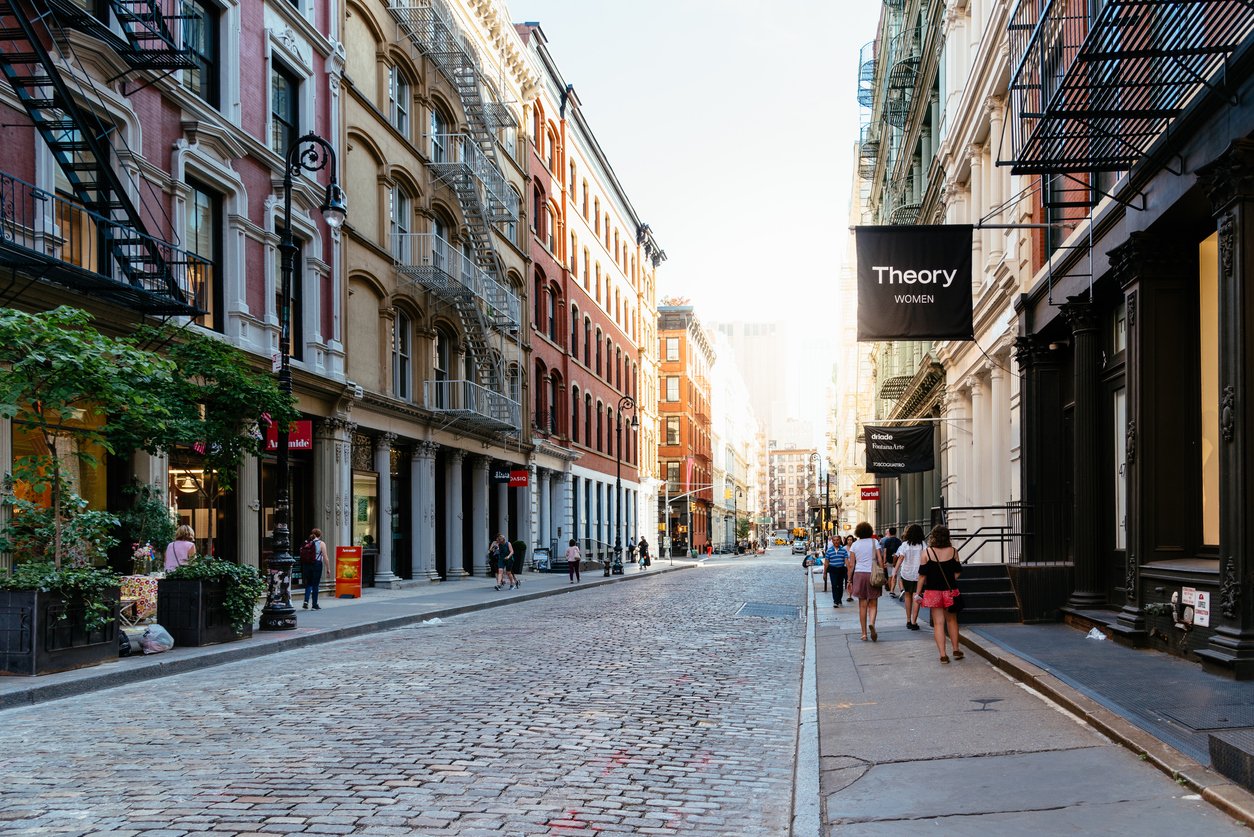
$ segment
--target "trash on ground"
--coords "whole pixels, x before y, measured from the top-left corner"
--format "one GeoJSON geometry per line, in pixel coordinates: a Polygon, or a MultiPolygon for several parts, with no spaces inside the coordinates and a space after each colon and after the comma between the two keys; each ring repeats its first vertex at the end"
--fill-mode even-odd
{"type": "Polygon", "coordinates": [[[1092,628],[1085,637],[1089,639],[1104,640],[1107,639],[1106,635],[1097,628],[1092,628]]]}

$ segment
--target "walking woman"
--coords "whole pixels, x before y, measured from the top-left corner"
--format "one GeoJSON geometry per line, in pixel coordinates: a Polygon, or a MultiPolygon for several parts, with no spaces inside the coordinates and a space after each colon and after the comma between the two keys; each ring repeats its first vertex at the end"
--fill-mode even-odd
{"type": "Polygon", "coordinates": [[[580,576],[580,572],[581,554],[576,539],[572,538],[565,553],[565,558],[568,564],[568,575],[572,584],[581,581],[580,576]]]}
{"type": "Polygon", "coordinates": [[[878,599],[882,592],[882,587],[871,585],[870,580],[874,566],[884,567],[883,552],[874,536],[873,527],[865,521],[858,524],[855,528],[856,541],[849,547],[850,559],[854,566],[853,576],[850,585],[851,594],[858,599],[859,621],[862,633],[861,640],[866,641],[869,633],[871,641],[877,641],[878,637],[875,625],[878,607],[878,599]]]}
{"type": "Polygon", "coordinates": [[[906,627],[911,630],[919,630],[917,619],[919,604],[915,593],[918,582],[919,569],[924,549],[924,535],[920,525],[912,523],[905,532],[905,542],[897,549],[895,562],[896,576],[902,589],[907,619],[906,627]]]}
{"type": "Polygon", "coordinates": [[[934,527],[928,538],[928,545],[921,560],[918,590],[922,600],[922,606],[930,608],[935,641],[938,649],[940,662],[947,665],[951,659],[946,654],[946,633],[952,646],[954,660],[961,660],[965,656],[960,646],[957,614],[947,610],[959,594],[957,587],[961,566],[957,550],[952,545],[948,528],[942,525],[934,527]]]}

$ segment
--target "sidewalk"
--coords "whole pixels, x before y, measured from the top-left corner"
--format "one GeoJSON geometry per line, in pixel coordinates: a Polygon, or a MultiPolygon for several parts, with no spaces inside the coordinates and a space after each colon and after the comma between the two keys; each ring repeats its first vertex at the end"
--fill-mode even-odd
{"type": "Polygon", "coordinates": [[[251,638],[218,645],[174,649],[157,655],[120,658],[98,666],[36,677],[0,676],[0,710],[27,705],[303,647],[353,637],[421,622],[566,593],[575,593],[584,588],[646,579],[652,576],[697,566],[698,562],[687,560],[655,560],[651,568],[641,572],[636,564],[626,564],[624,575],[605,578],[599,565],[583,572],[580,584],[571,584],[566,573],[524,572],[519,590],[494,590],[492,578],[475,577],[401,590],[366,588],[361,599],[336,599],[330,596],[320,597],[321,611],[300,609],[300,592],[293,590],[293,603],[297,608],[298,627],[294,631],[255,633],[251,638]]]}
{"type": "Polygon", "coordinates": [[[856,601],[835,609],[819,578],[814,591],[822,834],[837,834],[855,823],[859,834],[901,833],[903,828],[942,823],[947,834],[1060,833],[1071,830],[1151,835],[1180,833],[1247,834],[1241,823],[1254,823],[1254,796],[1200,763],[1195,739],[1168,741],[1159,726],[1136,714],[1136,702],[1178,686],[1176,707],[1200,709],[1217,700],[1235,704],[1228,687],[1250,694],[1248,684],[1202,683],[1210,676],[1188,663],[1085,638],[1083,633],[1061,625],[964,627],[965,660],[940,665],[927,618],[918,632],[905,630],[901,602],[881,597],[878,642],[860,642],[856,601]],[[1183,664],[1164,685],[1162,665],[1183,664]],[[910,793],[887,792],[910,787],[910,793]]]}

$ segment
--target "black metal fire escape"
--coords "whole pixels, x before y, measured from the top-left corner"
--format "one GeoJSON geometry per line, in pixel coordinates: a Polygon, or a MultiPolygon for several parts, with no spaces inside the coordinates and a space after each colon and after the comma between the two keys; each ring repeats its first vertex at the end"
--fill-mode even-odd
{"type": "MultiPolygon", "coordinates": [[[[73,73],[61,52],[66,28],[80,28],[99,38],[107,32],[117,53],[135,70],[189,67],[186,51],[178,47],[155,0],[112,0],[112,8],[126,37],[124,42],[81,8],[47,0],[0,0],[0,67],[33,124],[57,162],[75,198],[83,205],[85,221],[99,239],[94,271],[113,281],[70,284],[149,314],[194,314],[200,312],[181,282],[200,261],[148,233],[141,214],[114,164],[113,135],[115,129],[88,105],[91,93],[86,82],[73,73]]],[[[16,241],[38,221],[38,211],[22,218],[20,208],[54,196],[11,177],[5,176],[4,239],[16,241]]]]}

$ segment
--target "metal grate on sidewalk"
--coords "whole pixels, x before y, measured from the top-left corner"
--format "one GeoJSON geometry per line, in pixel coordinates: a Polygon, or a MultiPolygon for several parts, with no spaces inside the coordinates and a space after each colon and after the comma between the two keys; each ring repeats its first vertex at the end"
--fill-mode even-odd
{"type": "Polygon", "coordinates": [[[800,618],[800,610],[799,606],[774,604],[757,602],[746,602],[734,615],[741,617],[751,617],[774,618],[796,621],[800,618]]]}

